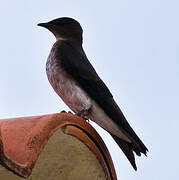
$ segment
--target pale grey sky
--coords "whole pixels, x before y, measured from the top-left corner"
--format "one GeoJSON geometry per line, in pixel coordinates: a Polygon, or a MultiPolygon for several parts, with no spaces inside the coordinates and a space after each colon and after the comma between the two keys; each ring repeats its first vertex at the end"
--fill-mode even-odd
{"type": "Polygon", "coordinates": [[[89,59],[101,77],[105,82],[113,94],[115,99],[121,108],[129,122],[139,136],[145,143],[149,150],[148,157],[136,158],[138,169],[137,173],[133,170],[130,164],[124,155],[107,133],[106,133],[98,127],[99,132],[108,146],[115,164],[116,171],[119,179],[124,180],[159,180],[178,179],[178,148],[179,150],[178,139],[179,135],[178,130],[179,123],[178,119],[179,95],[179,24],[179,1],[175,0],[152,0],[148,1],[136,0],[135,1],[129,0],[96,1],[53,0],[48,1],[36,0],[27,1],[19,0],[13,1],[7,0],[1,2],[0,11],[1,23],[0,34],[1,44],[0,42],[1,55],[0,62],[1,66],[0,75],[1,88],[0,89],[0,119],[4,118],[44,114],[57,112],[68,109],[55,93],[48,82],[45,71],[45,63],[51,47],[56,40],[51,33],[46,30],[36,26],[37,23],[51,20],[55,18],[66,16],[77,19],[81,24],[84,30],[84,48],[89,59]]]}

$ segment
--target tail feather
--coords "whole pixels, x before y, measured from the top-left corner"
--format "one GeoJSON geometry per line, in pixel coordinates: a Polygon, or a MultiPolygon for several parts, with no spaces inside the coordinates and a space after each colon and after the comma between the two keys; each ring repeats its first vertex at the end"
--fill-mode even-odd
{"type": "Polygon", "coordinates": [[[111,135],[116,142],[119,146],[123,152],[125,154],[127,158],[130,162],[132,166],[135,170],[137,170],[137,166],[136,166],[134,154],[133,152],[134,152],[139,156],[141,156],[141,150],[140,150],[131,143],[127,142],[112,134],[111,135]]]}

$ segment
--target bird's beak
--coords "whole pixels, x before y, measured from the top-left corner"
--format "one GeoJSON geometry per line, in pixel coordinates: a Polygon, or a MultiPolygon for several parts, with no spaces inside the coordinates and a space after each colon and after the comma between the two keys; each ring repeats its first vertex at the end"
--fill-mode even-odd
{"type": "Polygon", "coordinates": [[[36,25],[43,27],[48,28],[50,24],[48,23],[40,23],[36,25]]]}

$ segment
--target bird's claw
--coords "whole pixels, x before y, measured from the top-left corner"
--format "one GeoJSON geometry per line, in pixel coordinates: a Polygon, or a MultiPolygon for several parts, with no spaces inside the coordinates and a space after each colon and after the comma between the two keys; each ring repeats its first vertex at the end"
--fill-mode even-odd
{"type": "Polygon", "coordinates": [[[59,113],[68,113],[64,110],[63,110],[59,113]]]}
{"type": "Polygon", "coordinates": [[[89,119],[86,118],[84,114],[86,111],[87,110],[83,110],[75,114],[78,116],[79,116],[89,123],[89,119]]]}

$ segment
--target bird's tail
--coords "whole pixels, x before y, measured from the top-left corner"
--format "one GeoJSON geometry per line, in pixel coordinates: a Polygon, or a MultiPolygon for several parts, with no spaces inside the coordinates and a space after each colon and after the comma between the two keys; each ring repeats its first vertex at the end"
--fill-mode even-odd
{"type": "MultiPolygon", "coordinates": [[[[126,156],[127,158],[130,162],[134,169],[137,170],[137,165],[136,167],[134,152],[139,156],[141,156],[141,150],[139,150],[136,146],[131,143],[125,141],[114,135],[110,133],[113,138],[115,141],[119,146],[122,150],[126,156]]],[[[142,152],[143,153],[146,155],[146,153],[142,152]]]]}

